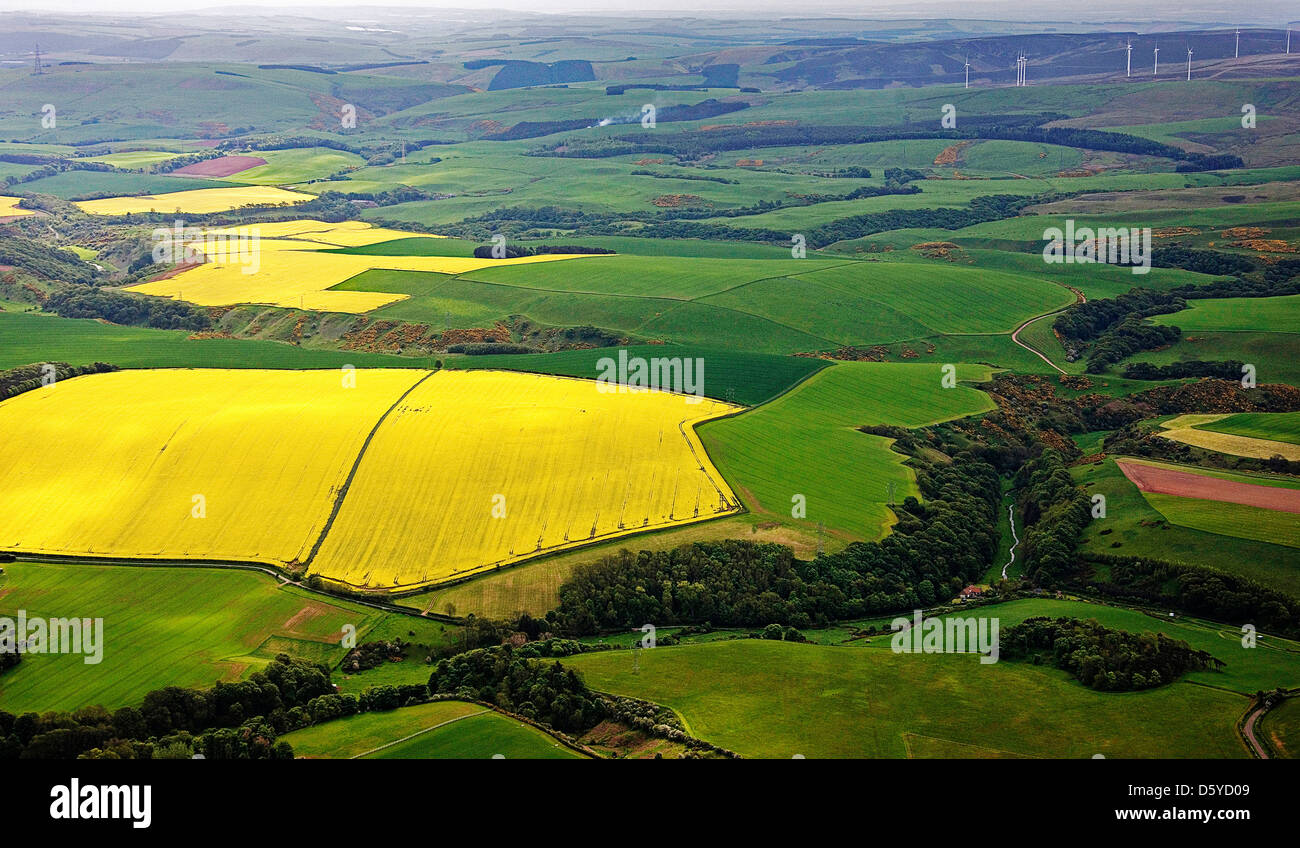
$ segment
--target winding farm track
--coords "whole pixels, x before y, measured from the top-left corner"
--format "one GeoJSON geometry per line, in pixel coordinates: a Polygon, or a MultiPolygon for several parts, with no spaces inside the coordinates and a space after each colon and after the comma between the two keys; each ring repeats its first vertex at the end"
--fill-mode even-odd
{"type": "MultiPolygon", "coordinates": [[[[1069,306],[1031,318],[1025,321],[1012,332],[1011,338],[1014,343],[1035,355],[1063,376],[1069,374],[1053,362],[1043,353],[1019,339],[1019,333],[1030,324],[1057,314],[1069,308],[1069,306]]],[[[1087,303],[1086,296],[1079,290],[1070,286],[1064,286],[1076,295],[1076,304],[1087,303]]]]}

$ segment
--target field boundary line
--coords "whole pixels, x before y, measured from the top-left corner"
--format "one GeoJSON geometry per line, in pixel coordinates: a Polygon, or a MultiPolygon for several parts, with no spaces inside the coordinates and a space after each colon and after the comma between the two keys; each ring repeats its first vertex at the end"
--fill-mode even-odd
{"type": "Polygon", "coordinates": [[[456,717],[420,730],[406,736],[352,756],[347,759],[358,759],[401,743],[437,729],[459,721],[492,712],[488,707],[479,711],[456,717]]]}
{"type": "Polygon", "coordinates": [[[413,391],[438,372],[431,370],[409,387],[388,407],[378,419],[363,442],[343,483],[336,496],[329,515],[303,565],[309,567],[318,553],[340,510],[361,463],[373,439],[386,419],[413,391]]]}

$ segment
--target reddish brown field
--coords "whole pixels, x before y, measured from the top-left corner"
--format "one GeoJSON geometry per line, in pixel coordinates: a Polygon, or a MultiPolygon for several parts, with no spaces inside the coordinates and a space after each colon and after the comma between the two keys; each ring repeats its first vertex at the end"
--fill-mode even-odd
{"type": "Polygon", "coordinates": [[[225,156],[189,165],[171,172],[172,175],[177,175],[220,178],[229,176],[254,167],[266,164],[266,160],[260,157],[248,156],[225,156]]]}
{"type": "Polygon", "coordinates": [[[1117,465],[1127,478],[1145,492],[1149,492],[1238,504],[1285,512],[1300,513],[1300,490],[1241,483],[1193,473],[1118,461],[1117,465]]]}

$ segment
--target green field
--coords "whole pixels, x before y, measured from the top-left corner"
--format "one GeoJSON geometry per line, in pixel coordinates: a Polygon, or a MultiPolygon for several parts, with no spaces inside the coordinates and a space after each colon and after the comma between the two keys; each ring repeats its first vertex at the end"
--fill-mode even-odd
{"type": "Polygon", "coordinates": [[[606,348],[566,351],[547,354],[451,356],[444,360],[446,367],[457,369],[502,369],[564,375],[594,379],[601,373],[597,363],[604,358],[618,359],[621,350],[626,350],[628,358],[692,358],[703,362],[703,392],[705,396],[745,405],[760,404],[783,392],[830,363],[824,360],[800,357],[787,357],[683,346],[646,345],[623,348],[606,348]]]}
{"type": "Polygon", "coordinates": [[[343,659],[342,628],[349,623],[356,627],[358,643],[389,618],[400,619],[403,636],[435,644],[448,637],[437,622],[372,609],[279,584],[269,576],[245,570],[151,566],[74,565],[18,562],[5,565],[0,581],[0,614],[13,618],[21,608],[30,617],[103,618],[103,661],[87,665],[81,655],[30,655],[0,678],[0,708],[14,714],[99,704],[111,709],[138,704],[147,692],[170,685],[202,688],[247,676],[282,652],[331,665],[343,659]],[[417,638],[404,635],[414,628],[417,638]]]}
{"type": "MultiPolygon", "coordinates": [[[[989,410],[993,404],[982,392],[963,385],[943,389],[940,365],[844,362],[821,371],[776,401],[740,416],[707,423],[698,428],[708,453],[747,508],[768,519],[814,533],[820,522],[829,534],[858,539],[879,539],[894,522],[887,484],[893,483],[895,502],[918,493],[913,472],[903,465],[904,456],[891,450],[889,439],[856,432],[855,427],[881,424],[916,427],[989,410]],[[806,499],[806,518],[792,518],[793,498],[800,494],[806,499]]],[[[956,379],[980,382],[988,379],[989,370],[981,366],[958,366],[956,379]]]]}
{"type": "Polygon", "coordinates": [[[1300,519],[1293,513],[1259,508],[1239,504],[1174,496],[1156,493],[1143,493],[1149,504],[1173,524],[1218,535],[1300,548],[1300,519]]]}
{"type": "Polygon", "coordinates": [[[143,150],[134,150],[89,157],[85,157],[84,161],[97,162],[110,165],[115,168],[131,170],[142,169],[175,158],[181,154],[175,152],[143,150]]]}
{"type": "Polygon", "coordinates": [[[561,744],[544,732],[477,704],[457,701],[437,701],[385,712],[364,713],[298,730],[281,737],[293,746],[296,756],[314,758],[484,759],[499,755],[509,759],[559,759],[584,758],[581,754],[561,744]]]}
{"type": "Polygon", "coordinates": [[[882,649],[856,649],[747,639],[642,650],[636,671],[625,652],[613,651],[574,656],[569,661],[595,689],[651,700],[675,709],[694,735],[750,757],[812,757],[1003,756],[1089,758],[1099,753],[1109,757],[1248,757],[1234,724],[1250,703],[1244,695],[1183,682],[1139,693],[1109,694],[1088,690],[1060,671],[1016,662],[981,665],[976,656],[953,654],[909,655],[882,649]]]}
{"type": "Polygon", "coordinates": [[[1300,411],[1289,413],[1241,413],[1207,423],[1197,425],[1197,429],[1276,441],[1292,444],[1300,444],[1300,411]]]}
{"type": "Polygon", "coordinates": [[[1300,755],[1300,699],[1289,698],[1267,713],[1259,723],[1259,727],[1279,758],[1293,759],[1300,755]]]}
{"type": "MultiPolygon", "coordinates": [[[[1300,334],[1300,294],[1276,297],[1253,298],[1209,299],[1190,301],[1188,309],[1154,318],[1155,323],[1180,327],[1186,332],[1256,332],[1262,330],[1277,333],[1300,334]]],[[[1300,341],[1293,340],[1292,344],[1300,344],[1300,341]]]]}
{"type": "Polygon", "coordinates": [[[316,147],[281,150],[255,151],[250,154],[265,159],[267,163],[237,173],[226,179],[239,184],[272,185],[288,185],[323,179],[338,171],[364,166],[364,160],[356,154],[327,148],[316,147]]]}

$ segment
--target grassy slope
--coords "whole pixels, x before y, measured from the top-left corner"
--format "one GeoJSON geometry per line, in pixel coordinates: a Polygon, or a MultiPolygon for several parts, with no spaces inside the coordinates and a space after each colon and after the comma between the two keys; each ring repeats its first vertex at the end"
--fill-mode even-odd
{"type": "Polygon", "coordinates": [[[952,743],[1025,756],[1086,758],[1100,752],[1108,757],[1247,756],[1234,724],[1249,702],[1241,695],[1182,682],[1138,694],[1108,694],[1088,690],[1060,671],[1013,662],[982,666],[974,655],[920,655],[745,639],[642,651],[636,673],[626,652],[602,652],[571,657],[569,661],[593,688],[653,700],[678,710],[693,734],[752,757],[905,757],[917,736],[936,739],[939,754],[970,756],[981,752],[955,749],[952,743]]]}
{"type": "MultiPolygon", "coordinates": [[[[892,451],[888,439],[856,432],[856,427],[875,423],[914,427],[991,409],[991,402],[979,391],[960,385],[948,390],[941,387],[941,366],[928,364],[840,363],[822,371],[772,403],[744,415],[702,425],[699,430],[709,455],[748,508],[766,518],[808,531],[823,522],[828,532],[850,538],[879,539],[893,523],[886,482],[894,482],[896,502],[917,492],[913,473],[902,464],[904,457],[892,451]],[[791,518],[792,498],[799,493],[806,497],[807,518],[791,518]]],[[[958,378],[979,381],[987,379],[988,369],[978,366],[960,366],[958,378]]]]}

